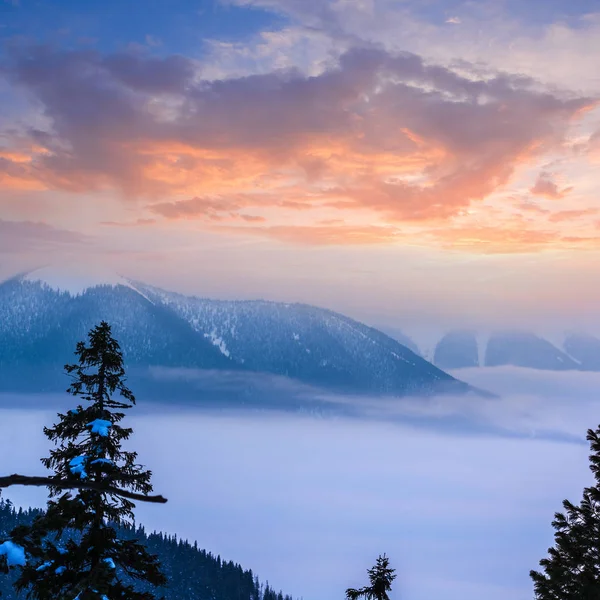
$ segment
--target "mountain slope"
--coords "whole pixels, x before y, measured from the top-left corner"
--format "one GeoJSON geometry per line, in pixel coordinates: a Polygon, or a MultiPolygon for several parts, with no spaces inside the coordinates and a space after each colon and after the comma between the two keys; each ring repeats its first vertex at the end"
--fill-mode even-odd
{"type": "Polygon", "coordinates": [[[479,366],[479,351],[477,337],[473,332],[467,331],[453,331],[444,335],[435,347],[433,363],[443,369],[456,369],[474,367],[479,366]]]}
{"type": "Polygon", "coordinates": [[[572,370],[580,368],[579,364],[566,354],[557,348],[548,341],[532,333],[526,332],[504,332],[493,334],[489,339],[485,355],[485,366],[511,365],[544,370],[572,370]]]}
{"type": "Polygon", "coordinates": [[[233,361],[253,371],[262,371],[286,375],[311,384],[351,391],[355,390],[404,394],[434,390],[445,384],[461,387],[454,379],[387,335],[335,312],[302,304],[290,304],[261,301],[219,301],[189,297],[163,291],[136,283],[151,300],[165,305],[186,321],[201,335],[208,339],[233,361]]]}
{"type": "Polygon", "coordinates": [[[16,278],[3,283],[0,287],[0,367],[30,364],[41,366],[62,365],[72,357],[77,341],[84,339],[89,329],[103,319],[110,322],[130,365],[196,366],[201,363],[205,368],[225,368],[231,366],[229,361],[209,342],[195,333],[188,323],[160,305],[155,305],[134,289],[120,284],[115,286],[103,285],[89,288],[74,296],[67,292],[59,292],[38,281],[16,278]]]}
{"type": "Polygon", "coordinates": [[[564,349],[574,360],[578,361],[582,370],[595,371],[600,371],[600,339],[590,335],[577,333],[572,333],[566,336],[564,343],[564,349]]]}
{"type": "MultiPolygon", "coordinates": [[[[263,587],[251,570],[245,570],[240,565],[224,560],[198,548],[196,543],[192,544],[177,538],[154,532],[149,534],[141,527],[122,526],[117,529],[117,534],[120,539],[136,539],[148,547],[150,552],[158,556],[168,581],[166,586],[158,590],[157,597],[162,597],[166,600],[241,600],[292,600],[290,596],[277,593],[267,585],[263,587]]],[[[0,538],[4,539],[15,526],[29,524],[41,513],[40,509],[16,510],[11,504],[0,499],[0,538]]],[[[4,600],[14,600],[25,598],[24,594],[17,595],[12,587],[12,583],[16,576],[15,571],[7,576],[3,575],[0,579],[0,594],[4,600]]],[[[137,583],[136,588],[140,591],[153,591],[151,586],[137,583]]]]}
{"type": "Polygon", "coordinates": [[[459,392],[471,389],[382,333],[334,312],[305,305],[259,301],[233,302],[191,298],[120,278],[102,279],[97,285],[93,280],[84,286],[59,286],[54,281],[33,273],[0,283],[0,389],[16,389],[28,384],[30,389],[43,390],[40,369],[61,378],[60,390],[64,388],[63,365],[71,360],[76,342],[84,339],[87,331],[101,320],[110,322],[123,349],[128,366],[141,369],[153,366],[211,370],[267,373],[286,376],[311,385],[352,393],[423,394],[449,390],[459,392]]]}
{"type": "Polygon", "coordinates": [[[391,327],[381,326],[383,327],[375,327],[413,352],[419,356],[423,357],[423,354],[421,350],[412,338],[397,328],[391,327]]]}

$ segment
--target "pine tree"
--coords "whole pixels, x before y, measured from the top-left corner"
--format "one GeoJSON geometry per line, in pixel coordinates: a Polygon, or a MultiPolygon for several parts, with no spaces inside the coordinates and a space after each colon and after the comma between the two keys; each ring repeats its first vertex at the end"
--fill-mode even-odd
{"type": "Polygon", "coordinates": [[[583,499],[578,507],[567,500],[563,501],[564,513],[556,513],[552,525],[555,530],[555,546],[548,550],[549,556],[539,561],[544,572],[531,571],[530,575],[534,583],[534,592],[537,600],[600,600],[600,426],[595,430],[588,430],[587,437],[591,447],[590,466],[596,480],[596,486],[583,489],[583,499]]]}
{"type": "MultiPolygon", "coordinates": [[[[39,600],[150,600],[156,597],[150,592],[136,592],[132,583],[136,580],[158,586],[166,584],[157,560],[135,539],[117,539],[115,526],[133,523],[133,502],[120,495],[95,489],[82,489],[66,492],[57,486],[50,486],[50,499],[45,513],[36,519],[31,526],[17,527],[11,534],[11,540],[26,550],[27,562],[22,568],[15,585],[18,590],[26,590],[28,597],[39,600]]],[[[68,392],[88,403],[58,416],[60,421],[51,428],[44,428],[45,434],[56,446],[42,462],[46,468],[54,471],[53,479],[60,481],[75,477],[110,487],[148,494],[151,490],[151,472],[136,463],[137,453],[122,450],[121,443],[130,437],[132,430],[118,425],[125,415],[121,411],[132,407],[136,403],[132,392],[126,387],[122,353],[107,322],[103,322],[88,333],[88,346],[83,341],[77,344],[78,363],[64,366],[73,379],[68,392]]]]}
{"type": "Polygon", "coordinates": [[[376,565],[367,571],[369,576],[370,585],[359,589],[349,588],[345,591],[347,600],[356,600],[362,596],[367,600],[389,600],[387,592],[391,590],[391,584],[396,577],[395,570],[389,567],[389,559],[385,555],[377,557],[376,565]]]}

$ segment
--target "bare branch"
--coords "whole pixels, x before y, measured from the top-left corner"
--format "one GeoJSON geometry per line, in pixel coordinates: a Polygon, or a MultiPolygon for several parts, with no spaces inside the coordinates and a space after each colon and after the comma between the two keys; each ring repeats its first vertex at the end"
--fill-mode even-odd
{"type": "Polygon", "coordinates": [[[89,489],[120,496],[126,498],[133,500],[155,503],[166,503],[167,499],[162,496],[150,496],[136,493],[110,486],[106,486],[98,482],[70,479],[65,479],[61,480],[49,477],[35,476],[27,476],[16,474],[8,476],[0,477],[0,489],[14,485],[55,487],[65,489],[89,489]]]}

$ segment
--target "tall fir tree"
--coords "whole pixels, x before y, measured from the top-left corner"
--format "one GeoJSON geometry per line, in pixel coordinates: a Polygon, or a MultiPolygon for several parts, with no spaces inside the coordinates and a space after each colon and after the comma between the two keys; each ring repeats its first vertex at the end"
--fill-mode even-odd
{"type": "MultiPolygon", "coordinates": [[[[116,526],[133,522],[134,503],[118,494],[92,489],[80,489],[76,492],[65,492],[58,487],[51,486],[47,510],[29,526],[16,527],[11,533],[11,541],[24,549],[27,561],[20,569],[15,587],[35,600],[153,600],[154,593],[135,591],[135,580],[158,586],[166,584],[157,558],[135,539],[117,539],[116,526]]],[[[132,430],[119,425],[124,416],[123,410],[131,408],[135,403],[134,395],[126,386],[122,352],[107,323],[103,322],[88,333],[88,345],[81,341],[76,348],[78,363],[64,366],[72,381],[68,392],[86,402],[86,406],[79,405],[65,414],[58,414],[59,422],[50,428],[44,428],[45,435],[57,446],[41,463],[54,472],[53,479],[64,480],[78,477],[101,485],[146,494],[152,491],[151,472],[136,463],[137,453],[122,449],[122,443],[130,437],[132,430]]]]}
{"type": "Polygon", "coordinates": [[[357,600],[362,597],[368,600],[389,600],[388,592],[391,590],[391,585],[396,577],[395,570],[389,567],[389,559],[385,555],[377,557],[376,565],[367,571],[369,576],[370,585],[359,589],[349,588],[345,591],[347,600],[357,600]]]}
{"type": "Polygon", "coordinates": [[[564,513],[556,513],[552,525],[555,530],[555,546],[548,550],[548,557],[539,561],[544,572],[529,571],[534,584],[534,591],[536,600],[600,600],[600,426],[595,430],[589,429],[586,435],[591,447],[590,466],[596,481],[596,486],[584,488],[582,503],[577,506],[567,500],[563,501],[564,513]]]}

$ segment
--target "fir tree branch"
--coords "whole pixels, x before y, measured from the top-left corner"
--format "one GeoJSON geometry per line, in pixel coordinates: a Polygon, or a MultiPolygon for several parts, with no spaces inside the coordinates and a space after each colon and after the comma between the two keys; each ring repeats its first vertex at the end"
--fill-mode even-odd
{"type": "Polygon", "coordinates": [[[14,485],[55,487],[65,489],[88,489],[95,490],[119,496],[133,500],[155,503],[166,503],[167,499],[160,495],[154,496],[150,496],[127,491],[111,486],[106,486],[99,482],[88,481],[72,479],[65,479],[61,480],[50,477],[34,476],[27,476],[16,474],[0,477],[0,489],[14,485]]]}

